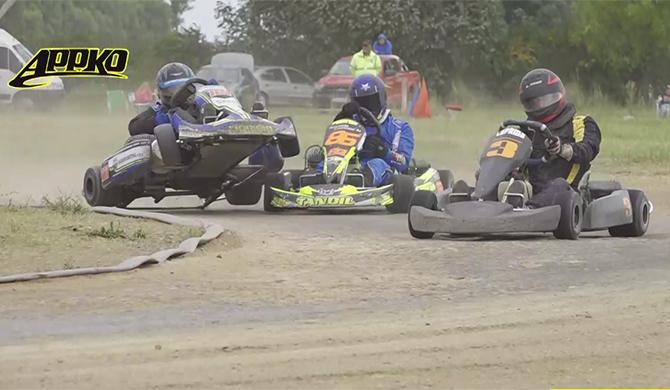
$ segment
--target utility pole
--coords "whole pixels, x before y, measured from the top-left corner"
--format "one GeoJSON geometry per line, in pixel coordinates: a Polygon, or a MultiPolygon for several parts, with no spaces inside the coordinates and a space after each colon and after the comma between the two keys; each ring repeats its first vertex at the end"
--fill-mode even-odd
{"type": "Polygon", "coordinates": [[[2,6],[0,8],[0,19],[2,19],[2,18],[5,14],[12,6],[15,2],[17,0],[6,0],[2,6]]]}

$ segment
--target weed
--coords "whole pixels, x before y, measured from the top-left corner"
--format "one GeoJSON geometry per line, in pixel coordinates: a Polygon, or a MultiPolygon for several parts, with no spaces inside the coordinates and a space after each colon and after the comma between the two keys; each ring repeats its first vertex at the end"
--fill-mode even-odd
{"type": "Polygon", "coordinates": [[[53,201],[49,197],[45,196],[42,197],[42,205],[53,211],[58,212],[64,215],[67,214],[83,214],[88,212],[88,208],[86,208],[80,200],[70,195],[63,194],[59,194],[53,201]]]}
{"type": "Polygon", "coordinates": [[[95,237],[99,237],[109,239],[126,238],[128,237],[125,231],[121,228],[119,223],[110,222],[109,227],[103,226],[98,229],[93,230],[87,233],[90,236],[95,237]]]}
{"type": "Polygon", "coordinates": [[[134,240],[145,239],[147,238],[147,236],[145,232],[140,228],[138,228],[133,234],[131,238],[134,240]]]}

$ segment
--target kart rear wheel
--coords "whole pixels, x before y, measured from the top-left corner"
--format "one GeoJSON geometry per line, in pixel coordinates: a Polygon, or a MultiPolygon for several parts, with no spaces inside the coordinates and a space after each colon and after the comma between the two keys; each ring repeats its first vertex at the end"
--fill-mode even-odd
{"type": "Polygon", "coordinates": [[[553,233],[556,238],[561,239],[577,240],[581,232],[583,212],[581,198],[578,193],[571,190],[559,194],[556,198],[556,204],[560,206],[561,208],[560,218],[558,226],[553,233]]]}
{"type": "Polygon", "coordinates": [[[85,174],[83,184],[83,194],[86,201],[91,207],[100,206],[117,207],[124,208],[136,198],[130,194],[126,194],[120,189],[103,189],[100,171],[101,169],[99,166],[95,166],[88,169],[85,174]]]}
{"type": "Polygon", "coordinates": [[[632,211],[633,221],[629,224],[611,227],[608,230],[611,236],[616,237],[639,237],[645,234],[649,226],[651,210],[651,205],[646,196],[642,191],[636,190],[628,190],[632,211]]]}
{"type": "Polygon", "coordinates": [[[254,205],[258,203],[261,197],[263,187],[261,183],[253,182],[247,182],[230,190],[225,193],[226,199],[230,205],[254,205]]]}
{"type": "MultiPolygon", "coordinates": [[[[437,198],[434,192],[430,191],[420,190],[415,192],[412,198],[410,205],[410,213],[413,206],[423,207],[430,210],[437,210],[437,198]]],[[[410,216],[408,213],[408,225],[411,236],[415,238],[422,239],[429,239],[434,236],[434,232],[426,232],[415,230],[412,225],[410,216]]]]}
{"type": "Polygon", "coordinates": [[[407,213],[409,209],[411,200],[415,190],[414,183],[414,177],[406,175],[399,174],[394,176],[392,180],[393,188],[393,203],[385,207],[390,213],[407,213]]]}
{"type": "Polygon", "coordinates": [[[169,166],[179,166],[182,162],[181,151],[178,144],[175,132],[171,124],[162,124],[155,127],[154,131],[164,165],[169,166]]]}
{"type": "Polygon", "coordinates": [[[444,191],[445,190],[453,187],[455,181],[453,173],[449,170],[438,170],[439,176],[443,186],[444,191]]]}
{"type": "Polygon", "coordinates": [[[263,204],[265,212],[276,212],[284,210],[271,204],[274,197],[274,193],[271,188],[272,187],[283,189],[289,189],[286,182],[290,183],[291,178],[286,176],[290,176],[290,173],[284,172],[278,173],[271,173],[267,174],[263,192],[263,204]]]}

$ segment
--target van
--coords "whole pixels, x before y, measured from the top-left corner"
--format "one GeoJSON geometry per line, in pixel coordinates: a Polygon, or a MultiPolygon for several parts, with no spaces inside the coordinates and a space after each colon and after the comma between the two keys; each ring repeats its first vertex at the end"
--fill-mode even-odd
{"type": "Polygon", "coordinates": [[[8,83],[23,67],[33,56],[33,53],[28,50],[24,45],[4,29],[0,29],[0,103],[10,104],[22,109],[29,109],[35,107],[45,106],[47,107],[59,100],[64,95],[64,88],[62,79],[58,77],[48,77],[52,82],[48,85],[43,87],[27,89],[17,89],[9,86],[8,83]]]}

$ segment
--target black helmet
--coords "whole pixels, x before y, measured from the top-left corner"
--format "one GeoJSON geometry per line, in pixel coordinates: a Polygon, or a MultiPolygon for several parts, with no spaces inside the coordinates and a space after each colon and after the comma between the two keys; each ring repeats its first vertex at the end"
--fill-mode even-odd
{"type": "Polygon", "coordinates": [[[566,105],[566,91],[559,77],[551,70],[539,68],[531,71],[522,78],[519,90],[520,99],[526,113],[530,119],[542,122],[546,124],[560,114],[566,105]]]}
{"type": "Polygon", "coordinates": [[[195,76],[193,70],[188,66],[182,63],[174,62],[164,65],[158,72],[156,78],[156,83],[158,95],[163,105],[169,106],[172,97],[182,84],[195,76]]]}

